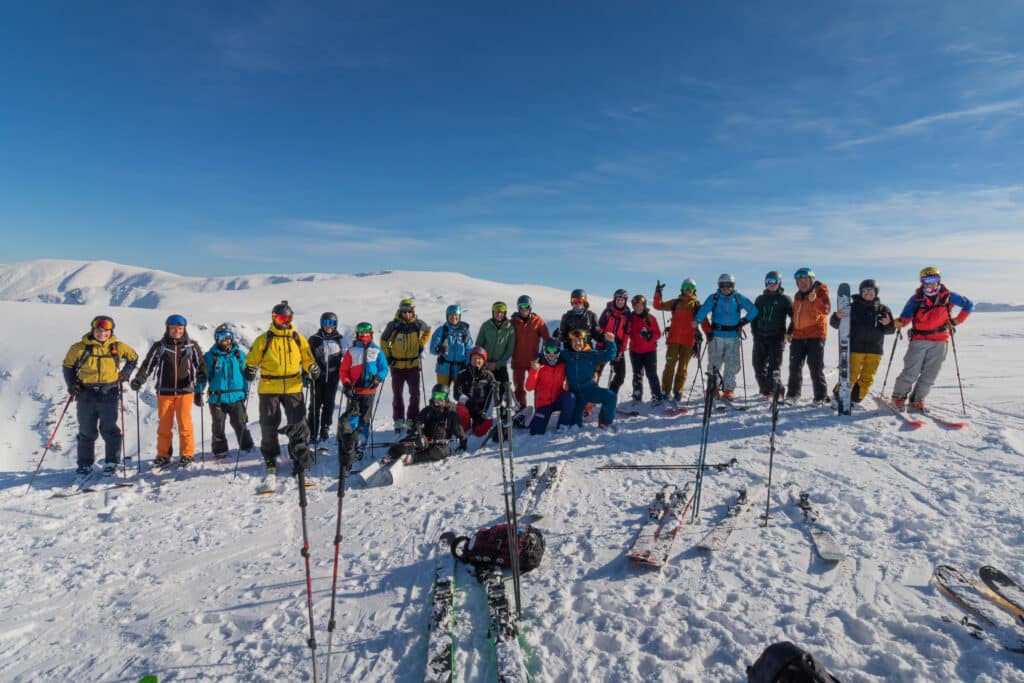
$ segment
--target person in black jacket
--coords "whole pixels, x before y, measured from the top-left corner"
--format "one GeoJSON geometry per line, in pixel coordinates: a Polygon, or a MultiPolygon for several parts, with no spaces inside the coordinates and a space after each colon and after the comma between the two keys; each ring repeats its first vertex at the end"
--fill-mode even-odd
{"type": "MultiPolygon", "coordinates": [[[[875,280],[867,279],[859,283],[860,294],[851,296],[850,317],[850,369],[851,399],[854,403],[858,403],[867,396],[882,358],[884,350],[884,336],[895,331],[894,319],[891,310],[880,302],[878,295],[879,289],[875,280]]],[[[833,312],[830,318],[830,325],[838,330],[843,315],[841,311],[833,312]]],[[[838,383],[833,389],[833,395],[838,396],[838,383]]]]}
{"type": "Polygon", "coordinates": [[[465,451],[467,447],[467,437],[458,414],[448,401],[448,387],[443,384],[437,384],[433,387],[428,407],[421,411],[414,420],[409,437],[393,445],[388,454],[395,458],[406,456],[409,462],[418,463],[444,460],[451,455],[450,441],[458,438],[460,451],[465,451]]]}
{"type": "Polygon", "coordinates": [[[498,383],[493,373],[484,367],[487,357],[487,351],[478,345],[471,349],[469,367],[459,373],[454,386],[454,397],[460,402],[456,409],[464,430],[469,432],[471,425],[473,433],[478,437],[489,433],[494,421],[488,416],[497,398],[498,383]]]}
{"type": "Polygon", "coordinates": [[[597,315],[591,310],[586,292],[582,289],[572,290],[570,298],[571,309],[562,316],[556,336],[564,345],[569,345],[570,333],[575,330],[585,330],[589,338],[597,340],[603,338],[597,315]]]}
{"type": "MultiPolygon", "coordinates": [[[[194,434],[191,414],[196,383],[206,383],[206,367],[202,351],[198,344],[190,339],[186,330],[187,321],[183,315],[173,314],[165,320],[165,333],[162,339],[153,344],[129,385],[135,392],[139,391],[151,374],[155,373],[159,421],[158,426],[157,455],[153,466],[162,467],[170,463],[173,424],[177,421],[179,436],[180,467],[191,465],[195,451],[194,434]]],[[[201,393],[198,403],[202,403],[201,393]]]]}
{"type": "Polygon", "coordinates": [[[319,376],[312,384],[312,393],[307,420],[309,424],[310,432],[317,441],[326,441],[329,437],[329,429],[332,422],[339,380],[339,371],[343,355],[342,336],[338,331],[338,315],[332,312],[325,312],[321,315],[320,328],[307,339],[312,355],[320,370],[319,376]]]}
{"type": "Polygon", "coordinates": [[[754,302],[758,313],[751,326],[753,338],[752,364],[761,395],[767,400],[771,400],[774,387],[774,374],[780,370],[785,343],[785,337],[788,325],[787,318],[792,318],[792,300],[784,291],[781,283],[782,277],[778,271],[769,271],[764,278],[765,288],[762,294],[754,302]]]}

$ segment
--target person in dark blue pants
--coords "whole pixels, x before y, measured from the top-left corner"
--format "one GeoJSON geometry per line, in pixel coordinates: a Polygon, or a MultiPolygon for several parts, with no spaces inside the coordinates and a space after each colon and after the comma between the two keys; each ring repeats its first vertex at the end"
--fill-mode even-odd
{"type": "Polygon", "coordinates": [[[583,412],[588,404],[601,404],[598,427],[605,428],[611,425],[614,421],[617,399],[616,393],[598,386],[596,379],[598,365],[616,358],[618,348],[613,333],[604,333],[605,346],[603,350],[597,351],[590,347],[588,333],[584,330],[572,330],[570,334],[570,348],[562,349],[561,358],[566,362],[566,378],[569,390],[575,394],[576,402],[573,420],[573,424],[582,426],[583,412]]]}

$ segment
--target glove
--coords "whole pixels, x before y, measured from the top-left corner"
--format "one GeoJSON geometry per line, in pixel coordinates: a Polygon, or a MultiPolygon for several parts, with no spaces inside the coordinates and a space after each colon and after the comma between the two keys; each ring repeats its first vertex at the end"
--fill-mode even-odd
{"type": "Polygon", "coordinates": [[[84,388],[81,382],[75,381],[67,386],[67,391],[70,396],[75,397],[79,395],[84,388]]]}
{"type": "Polygon", "coordinates": [[[658,280],[656,286],[655,291],[660,295],[663,291],[665,284],[658,280]]]}
{"type": "Polygon", "coordinates": [[[194,393],[193,402],[197,407],[202,407],[204,403],[203,396],[200,392],[194,393]]]}
{"type": "Polygon", "coordinates": [[[646,340],[651,340],[652,336],[651,331],[647,328],[645,328],[640,330],[640,336],[646,340]]]}
{"type": "Polygon", "coordinates": [[[354,388],[351,383],[347,383],[343,385],[343,395],[350,400],[355,398],[355,393],[354,388]]]}
{"type": "Polygon", "coordinates": [[[308,373],[309,377],[315,382],[321,375],[321,370],[318,364],[314,364],[309,367],[308,373]]]}
{"type": "Polygon", "coordinates": [[[448,350],[447,343],[441,343],[438,348],[438,355],[443,357],[447,355],[448,350]]]}
{"type": "Polygon", "coordinates": [[[247,365],[243,371],[243,375],[246,381],[251,382],[255,381],[257,377],[257,368],[253,366],[249,366],[247,365]]]}
{"type": "Polygon", "coordinates": [[[136,376],[129,384],[131,389],[136,392],[140,391],[142,385],[142,381],[136,376]]]}
{"type": "Polygon", "coordinates": [[[128,382],[130,377],[130,371],[126,370],[120,372],[118,376],[118,382],[121,383],[128,382]]]}
{"type": "Polygon", "coordinates": [[[427,438],[423,434],[418,434],[414,439],[414,445],[417,450],[424,450],[429,447],[429,443],[427,438]]]}

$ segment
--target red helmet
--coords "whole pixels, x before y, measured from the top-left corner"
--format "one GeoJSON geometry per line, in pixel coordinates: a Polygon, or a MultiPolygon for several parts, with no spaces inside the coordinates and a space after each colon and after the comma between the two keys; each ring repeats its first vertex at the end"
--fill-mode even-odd
{"type": "Polygon", "coordinates": [[[473,356],[478,356],[482,357],[486,362],[487,358],[487,353],[485,349],[478,345],[472,348],[468,356],[472,359],[473,356]]]}

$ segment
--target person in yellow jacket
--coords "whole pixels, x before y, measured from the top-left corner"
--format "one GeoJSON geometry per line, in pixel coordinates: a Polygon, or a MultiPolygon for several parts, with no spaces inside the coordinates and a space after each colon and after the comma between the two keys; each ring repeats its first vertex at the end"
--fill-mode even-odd
{"type": "Polygon", "coordinates": [[[414,299],[407,298],[401,300],[393,320],[388,323],[380,337],[380,346],[391,370],[393,397],[393,417],[396,434],[409,430],[420,411],[420,397],[422,377],[422,353],[430,339],[431,330],[428,324],[416,317],[414,299]],[[406,410],[403,393],[403,386],[407,386],[409,393],[409,404],[406,410]]]}
{"type": "Polygon", "coordinates": [[[76,406],[79,429],[77,437],[77,474],[84,477],[90,475],[95,461],[95,443],[99,435],[103,436],[105,448],[104,474],[111,475],[119,462],[123,444],[123,435],[117,424],[117,415],[122,383],[128,380],[138,361],[138,354],[132,347],[121,341],[113,334],[114,322],[110,316],[101,315],[92,319],[90,331],[70,347],[63,362],[63,374],[69,394],[78,401],[76,406]]]}
{"type": "Polygon", "coordinates": [[[255,381],[258,372],[260,377],[258,388],[259,416],[262,437],[260,447],[269,474],[276,473],[277,458],[280,452],[279,428],[283,409],[287,425],[280,432],[289,437],[288,447],[293,467],[293,474],[297,474],[300,467],[307,471],[312,463],[312,455],[309,449],[309,429],[305,417],[305,407],[302,394],[304,373],[315,382],[321,371],[313,357],[307,339],[295,330],[292,323],[293,312],[287,301],[283,301],[272,308],[272,323],[267,332],[256,338],[246,358],[245,377],[249,382],[255,381]]]}

